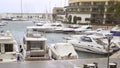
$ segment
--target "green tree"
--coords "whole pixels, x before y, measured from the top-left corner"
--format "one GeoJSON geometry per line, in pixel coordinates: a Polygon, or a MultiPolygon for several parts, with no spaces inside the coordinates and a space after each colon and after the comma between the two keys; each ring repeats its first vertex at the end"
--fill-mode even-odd
{"type": "Polygon", "coordinates": [[[112,0],[113,4],[108,8],[108,12],[106,12],[110,14],[109,17],[110,15],[109,19],[112,23],[113,24],[117,24],[117,22],[120,22],[120,2],[118,1],[116,1],[112,0]]]}

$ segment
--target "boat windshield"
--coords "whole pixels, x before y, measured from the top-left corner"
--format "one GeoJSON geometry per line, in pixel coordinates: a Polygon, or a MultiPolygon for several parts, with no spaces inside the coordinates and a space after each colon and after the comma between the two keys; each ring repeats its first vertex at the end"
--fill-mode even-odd
{"type": "Polygon", "coordinates": [[[96,43],[102,45],[106,45],[106,43],[104,43],[101,39],[95,38],[92,39],[95,40],[96,43]]]}
{"type": "Polygon", "coordinates": [[[89,37],[83,37],[85,36],[81,37],[81,40],[85,42],[92,42],[91,38],[89,37]]]}
{"type": "MultiPolygon", "coordinates": [[[[44,42],[40,42],[40,41],[34,41],[35,42],[31,41],[31,42],[28,42],[28,45],[30,45],[30,50],[41,50],[44,49],[44,42]]],[[[28,46],[29,47],[29,46],[28,46]]]]}

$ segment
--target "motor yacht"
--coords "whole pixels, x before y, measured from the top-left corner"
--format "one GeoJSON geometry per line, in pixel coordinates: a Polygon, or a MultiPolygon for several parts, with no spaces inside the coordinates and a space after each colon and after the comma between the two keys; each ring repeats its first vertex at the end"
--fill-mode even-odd
{"type": "Polygon", "coordinates": [[[82,25],[80,28],[74,29],[75,33],[84,33],[86,31],[91,31],[92,30],[92,26],[90,25],[82,25]]]}
{"type": "Polygon", "coordinates": [[[74,48],[71,44],[67,43],[54,43],[56,44],[51,44],[50,47],[52,53],[52,57],[57,60],[69,60],[67,59],[71,60],[74,59],[78,59],[78,56],[74,48]]]}
{"type": "Polygon", "coordinates": [[[31,29],[43,32],[62,32],[63,26],[63,24],[59,23],[37,23],[36,25],[38,26],[30,26],[27,28],[31,28],[31,29]]]}
{"type": "Polygon", "coordinates": [[[4,32],[6,31],[1,31],[0,34],[0,62],[12,62],[17,61],[17,56],[19,53],[19,48],[17,42],[13,36],[11,35],[13,34],[8,31],[4,32]]]}
{"type": "Polygon", "coordinates": [[[78,25],[70,25],[67,27],[62,29],[63,33],[75,33],[75,29],[77,29],[81,27],[78,25]]]}
{"type": "MultiPolygon", "coordinates": [[[[70,40],[67,41],[67,42],[72,44],[76,50],[81,51],[93,53],[100,54],[107,54],[108,52],[108,45],[101,40],[101,39],[96,36],[92,35],[79,35],[77,36],[78,35],[74,36],[74,39],[70,40]]],[[[110,53],[114,52],[113,51],[112,47],[111,49],[110,47],[110,53]]]]}
{"type": "Polygon", "coordinates": [[[25,60],[50,60],[51,58],[50,50],[46,44],[46,40],[47,40],[44,33],[43,32],[33,31],[31,29],[27,29],[27,31],[23,39],[23,45],[25,49],[26,50],[24,54],[25,54],[25,60]]]}

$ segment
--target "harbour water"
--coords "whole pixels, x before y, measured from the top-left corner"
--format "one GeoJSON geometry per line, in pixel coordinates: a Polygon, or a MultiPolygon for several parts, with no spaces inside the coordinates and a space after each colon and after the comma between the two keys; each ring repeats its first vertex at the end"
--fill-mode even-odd
{"type": "MultiPolygon", "coordinates": [[[[18,43],[21,43],[21,41],[26,31],[26,27],[28,26],[32,26],[35,24],[31,21],[8,21],[8,24],[5,26],[0,27],[0,30],[10,30],[8,31],[12,32],[13,36],[14,36],[18,43]]],[[[71,34],[56,33],[46,33],[47,40],[46,44],[48,45],[52,43],[61,42],[67,42],[62,38],[67,36],[71,34]]],[[[88,58],[86,59],[91,58],[105,58],[106,56],[107,55],[102,55],[94,54],[83,52],[77,51],[78,54],[80,59],[84,59],[88,58]]]]}

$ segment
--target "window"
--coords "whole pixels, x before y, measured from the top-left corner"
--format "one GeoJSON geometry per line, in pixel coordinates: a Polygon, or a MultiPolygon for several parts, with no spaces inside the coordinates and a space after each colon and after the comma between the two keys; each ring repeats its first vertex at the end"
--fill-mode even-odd
{"type": "Polygon", "coordinates": [[[7,44],[3,45],[5,46],[5,52],[12,52],[13,50],[13,44],[7,44]]]}
{"type": "Polygon", "coordinates": [[[94,41],[95,40],[97,44],[104,45],[106,45],[106,43],[105,43],[100,39],[95,39],[94,37],[94,41]]]}
{"type": "Polygon", "coordinates": [[[91,38],[89,37],[81,37],[81,40],[87,42],[92,42],[91,38]]]}
{"type": "Polygon", "coordinates": [[[88,6],[91,5],[91,2],[82,2],[81,4],[84,6],[88,6]]]}

